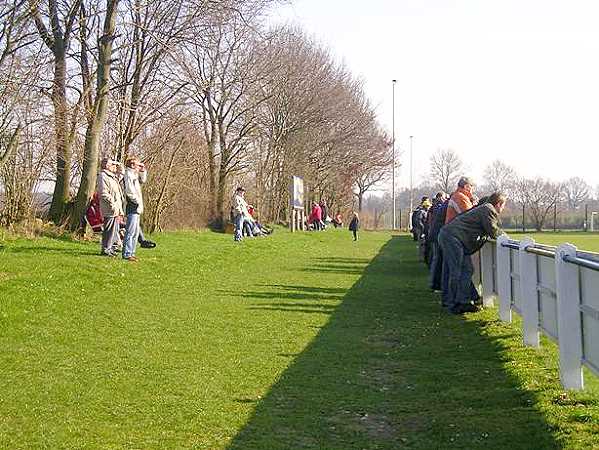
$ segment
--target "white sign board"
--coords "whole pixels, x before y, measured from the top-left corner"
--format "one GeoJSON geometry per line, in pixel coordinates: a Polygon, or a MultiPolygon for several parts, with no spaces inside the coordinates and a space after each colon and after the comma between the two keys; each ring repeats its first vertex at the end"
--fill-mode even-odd
{"type": "Polygon", "coordinates": [[[296,176],[292,176],[292,206],[295,208],[304,208],[304,180],[301,178],[296,176]]]}

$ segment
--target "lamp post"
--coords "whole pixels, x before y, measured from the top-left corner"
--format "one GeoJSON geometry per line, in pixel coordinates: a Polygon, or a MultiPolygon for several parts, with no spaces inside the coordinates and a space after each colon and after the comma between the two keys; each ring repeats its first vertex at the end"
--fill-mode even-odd
{"type": "Polygon", "coordinates": [[[393,223],[392,226],[393,230],[397,230],[396,223],[396,198],[395,175],[396,162],[395,145],[395,89],[396,81],[394,78],[392,81],[392,204],[392,219],[393,223]]]}
{"type": "Polygon", "coordinates": [[[410,142],[410,209],[409,213],[410,221],[408,225],[409,228],[411,228],[411,217],[413,209],[413,139],[413,135],[409,136],[410,142]]]}

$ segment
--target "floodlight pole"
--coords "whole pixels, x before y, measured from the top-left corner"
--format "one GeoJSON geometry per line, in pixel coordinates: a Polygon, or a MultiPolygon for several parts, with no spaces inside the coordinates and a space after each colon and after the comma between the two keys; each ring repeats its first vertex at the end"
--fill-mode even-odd
{"type": "MultiPolygon", "coordinates": [[[[415,136],[409,136],[410,142],[410,212],[409,210],[410,218],[413,210],[413,137],[415,136]]],[[[407,225],[411,228],[411,222],[407,225]]]]}
{"type": "Polygon", "coordinates": [[[395,175],[396,163],[395,140],[395,89],[396,81],[394,78],[392,81],[392,204],[393,202],[392,208],[393,222],[392,227],[393,231],[397,229],[396,224],[396,198],[395,175]]]}

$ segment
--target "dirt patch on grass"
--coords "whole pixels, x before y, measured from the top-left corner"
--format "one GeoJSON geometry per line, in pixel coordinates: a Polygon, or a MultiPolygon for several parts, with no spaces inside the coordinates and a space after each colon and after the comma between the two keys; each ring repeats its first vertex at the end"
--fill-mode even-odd
{"type": "Polygon", "coordinates": [[[370,439],[382,441],[396,441],[401,442],[405,440],[401,436],[420,430],[424,428],[422,421],[418,421],[417,418],[400,423],[391,419],[390,417],[382,413],[360,412],[350,411],[344,410],[328,420],[330,424],[329,429],[333,432],[342,434],[351,433],[355,433],[365,435],[370,439]]]}

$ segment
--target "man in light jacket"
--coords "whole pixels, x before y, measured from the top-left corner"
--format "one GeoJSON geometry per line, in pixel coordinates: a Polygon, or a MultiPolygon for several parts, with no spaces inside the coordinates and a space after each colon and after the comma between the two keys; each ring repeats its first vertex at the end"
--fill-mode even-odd
{"type": "Polygon", "coordinates": [[[102,170],[98,177],[98,191],[100,199],[100,208],[104,219],[102,235],[102,243],[101,254],[107,256],[116,256],[116,249],[119,243],[119,228],[124,215],[123,200],[123,195],[117,175],[118,162],[111,159],[105,158],[101,164],[102,170]]]}
{"type": "Polygon", "coordinates": [[[141,189],[141,184],[145,183],[147,179],[147,172],[144,164],[135,156],[131,156],[126,159],[125,164],[124,184],[125,188],[127,221],[123,246],[123,259],[130,261],[137,261],[135,253],[140,227],[140,216],[143,212],[144,205],[141,189]]]}
{"type": "Polygon", "coordinates": [[[244,198],[245,190],[243,187],[238,187],[236,190],[232,200],[232,204],[234,219],[235,230],[234,239],[236,241],[241,241],[243,234],[243,229],[244,221],[249,217],[251,217],[248,210],[248,205],[244,198]]]}

